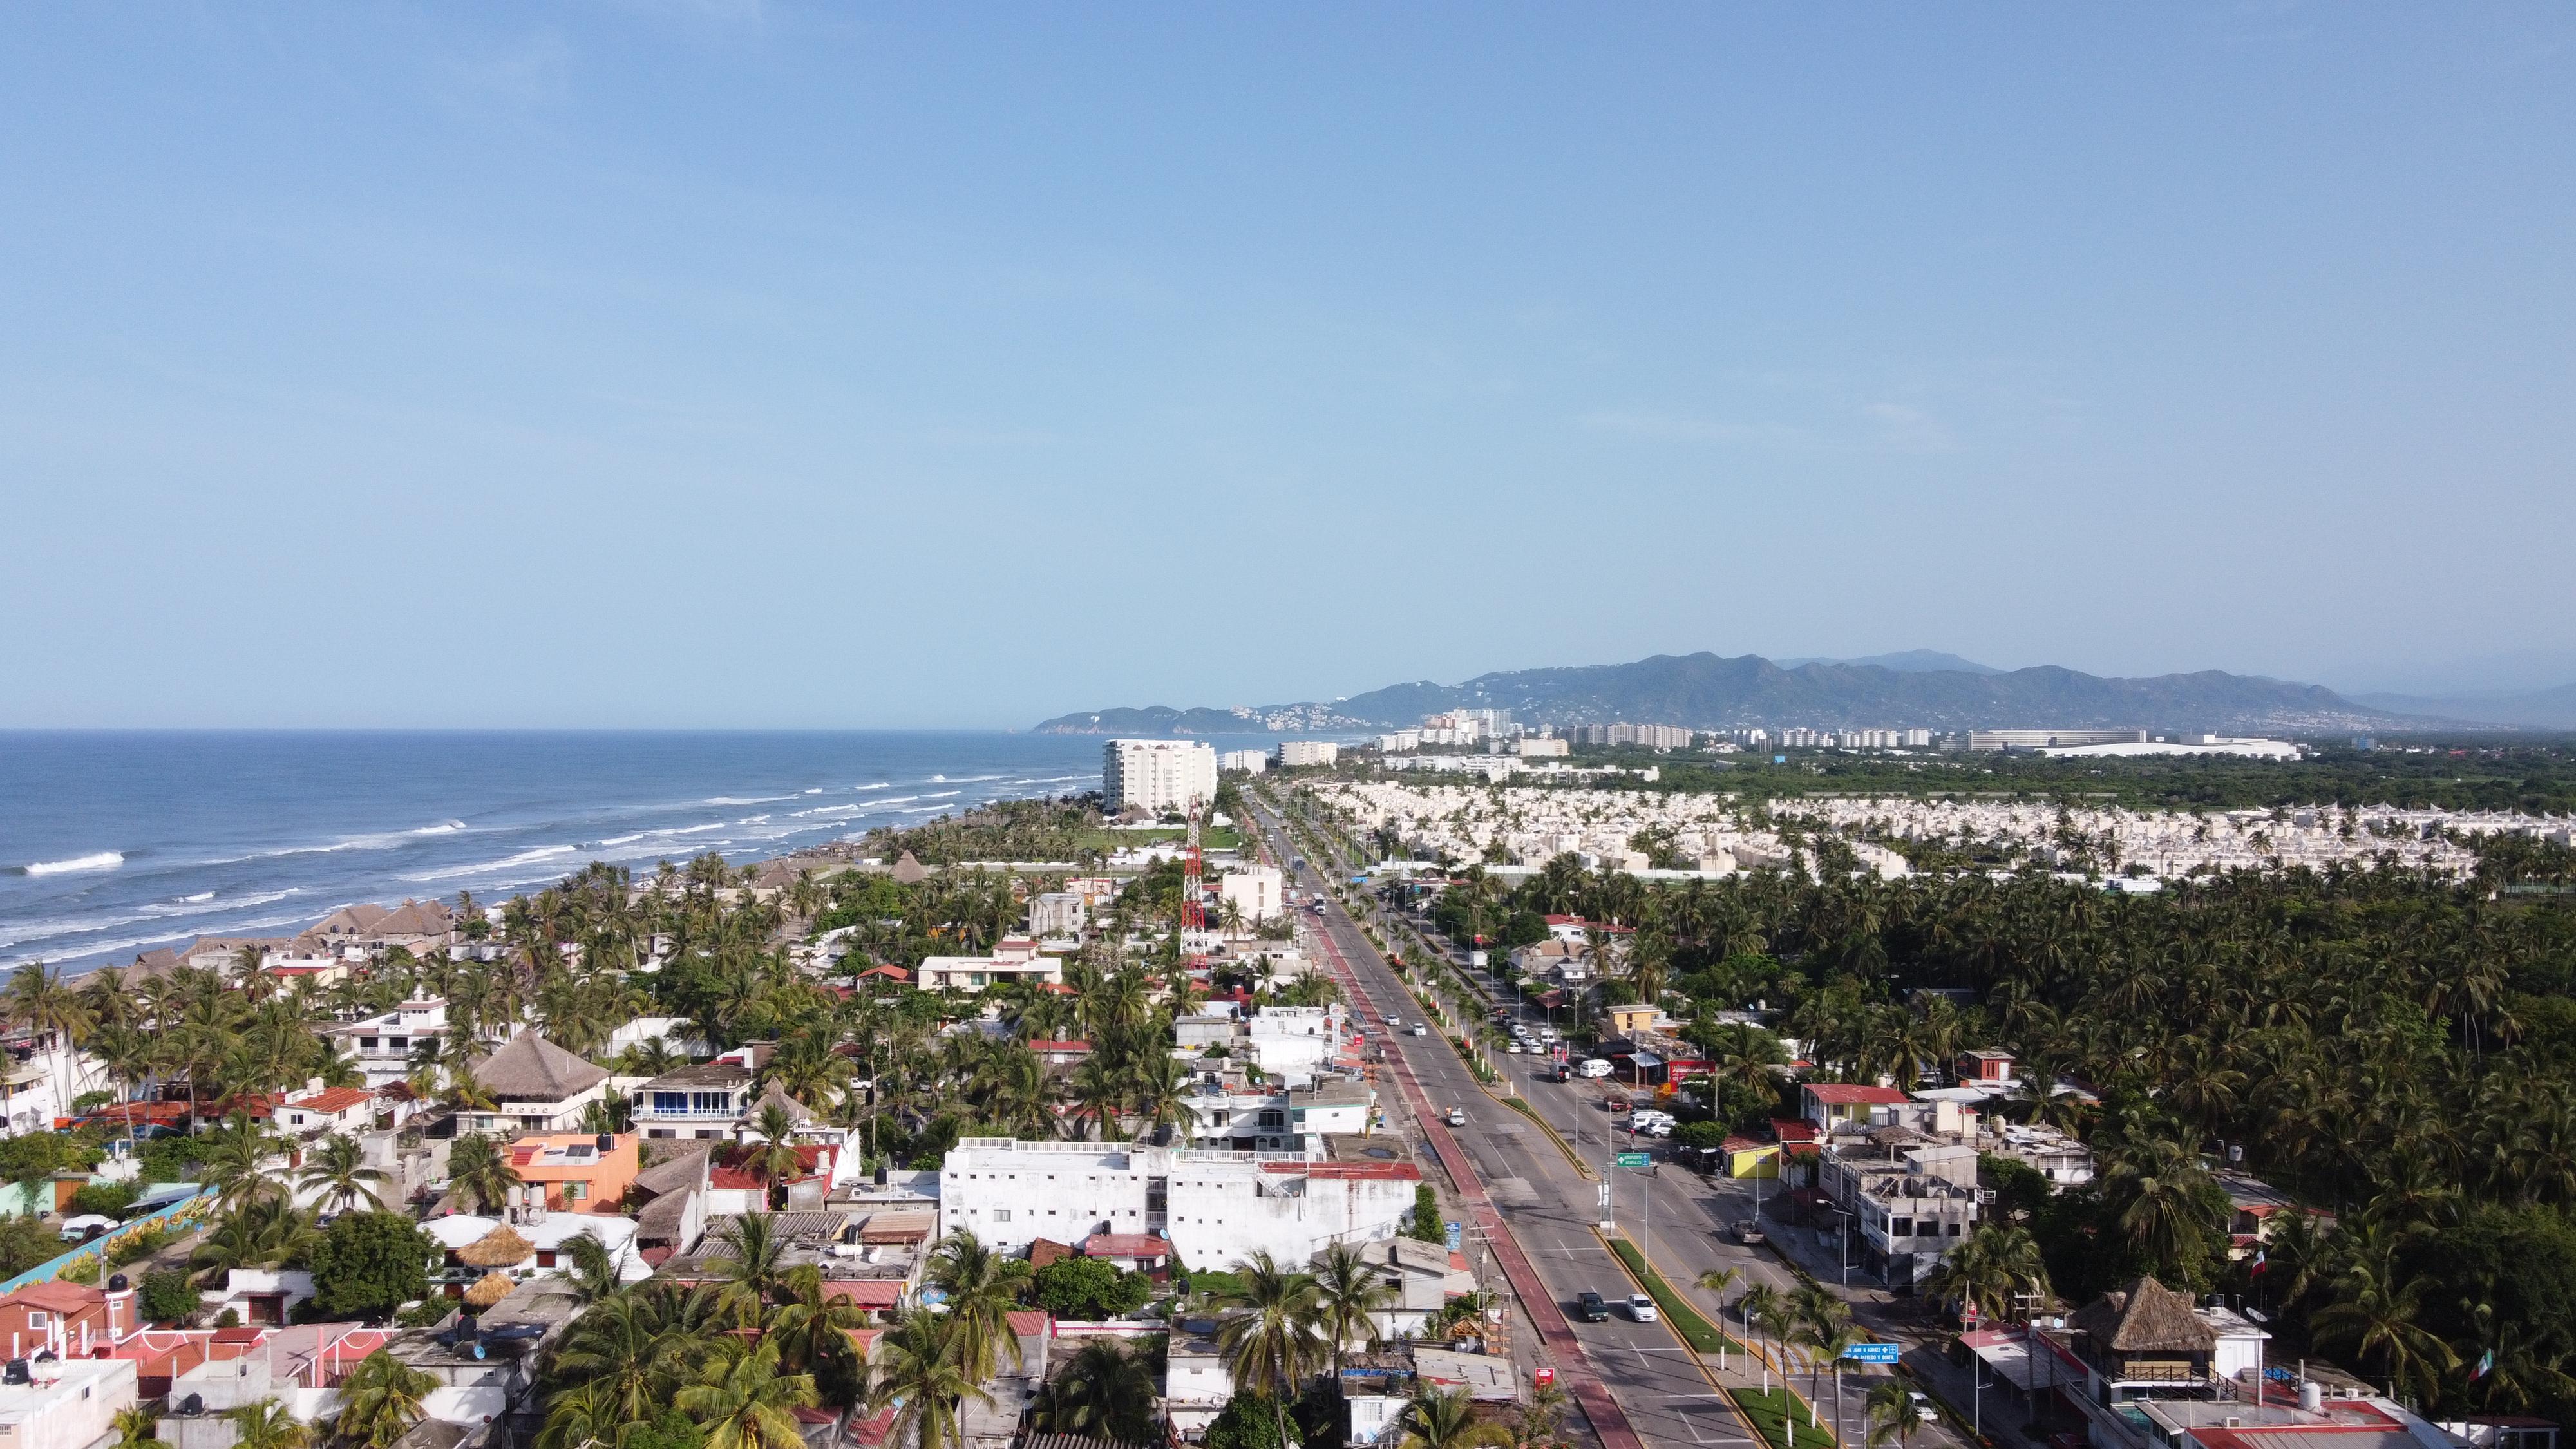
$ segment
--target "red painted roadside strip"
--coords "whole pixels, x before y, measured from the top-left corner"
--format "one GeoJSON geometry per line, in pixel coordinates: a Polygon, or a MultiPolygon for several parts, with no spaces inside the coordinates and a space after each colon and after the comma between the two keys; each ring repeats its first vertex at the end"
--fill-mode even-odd
{"type": "MultiPolygon", "coordinates": [[[[1390,1060],[1403,1093],[1477,1221],[1492,1240],[1505,1271],[1545,1345],[1552,1351],[1570,1393],[1592,1424],[1605,1449],[1644,1449],[1643,1441],[1589,1363],[1579,1340],[1563,1317],[1559,1304],[1532,1268],[1488,1196],[1473,1166],[1424,1095],[1401,1048],[1390,1034],[1390,1060]]],[[[1381,1022],[1385,1019],[1332,938],[1328,925],[1321,925],[1317,933],[1343,986],[1381,1022]]],[[[1443,1040],[1441,1050],[1452,1050],[1443,1040]]]]}

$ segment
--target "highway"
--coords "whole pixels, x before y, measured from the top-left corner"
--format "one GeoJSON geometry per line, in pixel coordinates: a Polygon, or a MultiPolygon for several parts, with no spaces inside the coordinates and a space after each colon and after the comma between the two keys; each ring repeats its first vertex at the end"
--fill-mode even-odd
{"type": "MultiPolygon", "coordinates": [[[[1385,1103],[1390,1124],[1407,1121],[1462,1181],[1472,1176],[1538,1280],[1522,1297],[1579,1401],[1584,1397],[1564,1351],[1577,1351],[1638,1435],[1655,1444],[1747,1445],[1759,1441],[1711,1382],[1715,1361],[1702,1362],[1663,1323],[1636,1323],[1619,1307],[1634,1285],[1597,1235],[1600,1184],[1580,1175],[1560,1148],[1518,1111],[1488,1095],[1442,1035],[1387,1034],[1389,1012],[1409,1024],[1424,1019],[1421,1007],[1340,904],[1331,902],[1322,916],[1304,915],[1309,943],[1343,981],[1365,1031],[1404,1064],[1396,1084],[1408,1100],[1385,1103]],[[1568,1323],[1578,1294],[1597,1290],[1615,1306],[1607,1323],[1568,1323]],[[1464,1111],[1467,1125],[1452,1130],[1435,1119],[1454,1106],[1464,1111]],[[1453,1153],[1471,1170],[1459,1175],[1453,1153]]],[[[1618,1130],[1600,1103],[1614,1091],[1608,1083],[1549,1081],[1542,1055],[1498,1055],[1524,1097],[1614,1190],[1610,1213],[1673,1285],[1719,1323],[1717,1300],[1691,1286],[1705,1269],[1735,1268],[1746,1280],[1789,1290],[1797,1279],[1770,1249],[1744,1248],[1721,1234],[1725,1224],[1754,1215],[1750,1187],[1663,1162],[1661,1145],[1618,1130]],[[1609,1161],[1616,1150],[1654,1150],[1651,1169],[1617,1169],[1609,1161]]],[[[1903,1305],[1855,1277],[1851,1300],[1857,1325],[1874,1338],[1902,1340],[1919,1362],[1919,1326],[1903,1305]]],[[[1766,1212],[1764,1225],[1822,1281],[1834,1284],[1833,1251],[1766,1212]]],[[[1863,1438],[1862,1402],[1879,1377],[1854,1365],[1844,1372],[1843,1411],[1846,1443],[1863,1438]]],[[[1299,853],[1267,810],[1255,814],[1280,862],[1299,853]]],[[[1960,1449],[1961,1437],[1937,1423],[1913,1435],[1912,1446],[1960,1449]]],[[[1300,897],[1327,887],[1311,867],[1291,882],[1300,897]]],[[[1825,1377],[1818,1407],[1829,1423],[1836,1409],[1831,1375],[1825,1377]]],[[[1723,1382],[1751,1383],[1738,1354],[1723,1382]]],[[[1605,1444],[1617,1449],[1617,1429],[1595,1416],[1605,1444]]],[[[1454,1005],[1473,1024],[1480,1003],[1472,997],[1454,1005]]]]}

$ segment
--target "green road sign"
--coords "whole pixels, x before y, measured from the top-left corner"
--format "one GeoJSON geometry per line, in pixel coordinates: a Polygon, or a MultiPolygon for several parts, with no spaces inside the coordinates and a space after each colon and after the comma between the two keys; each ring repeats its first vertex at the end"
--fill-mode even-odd
{"type": "Polygon", "coordinates": [[[1644,1152],[1622,1152],[1615,1155],[1616,1166],[1630,1168],[1649,1166],[1649,1155],[1644,1152]]]}

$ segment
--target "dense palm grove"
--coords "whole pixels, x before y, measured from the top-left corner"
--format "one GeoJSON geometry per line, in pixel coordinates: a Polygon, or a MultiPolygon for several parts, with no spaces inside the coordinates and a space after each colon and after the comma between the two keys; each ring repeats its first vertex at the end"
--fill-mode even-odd
{"type": "Polygon", "coordinates": [[[2477,878],[2462,884],[2394,871],[2244,873],[2138,896],[2040,875],[1924,874],[1893,882],[1833,870],[1651,888],[1626,875],[1590,875],[1567,858],[1508,891],[1471,868],[1437,907],[1444,928],[1516,942],[1539,939],[1543,912],[1637,925],[1628,990],[1696,1018],[1689,1032],[1717,1066],[1717,1109],[1751,1122],[1776,1110],[1778,1043],[1708,1014],[1761,1003],[1828,1077],[1914,1081],[1974,1046],[2013,1050],[2029,1089],[2013,1109],[2081,1132],[2102,1164],[2097,1182],[2053,1197],[2029,1170],[1992,1160],[2008,1211],[1950,1264],[1948,1287],[1997,1308],[2042,1279],[2076,1302],[2143,1270],[2178,1288],[2231,1291],[2278,1311],[2295,1347],[2327,1354],[2427,1405],[2566,1413],[2576,1395],[2566,1371],[2576,1323],[2576,919],[2557,894],[2505,894],[2511,880],[2570,878],[2567,851],[2520,840],[2496,842],[2477,878]],[[2239,1147],[2245,1166],[2313,1207],[2274,1236],[2261,1274],[2227,1255],[2227,1202],[2206,1164],[2239,1147]],[[1961,1007],[1925,987],[1968,987],[1975,1005],[1961,1007]],[[2093,1090],[2052,1094],[2061,1077],[2093,1090]]]}

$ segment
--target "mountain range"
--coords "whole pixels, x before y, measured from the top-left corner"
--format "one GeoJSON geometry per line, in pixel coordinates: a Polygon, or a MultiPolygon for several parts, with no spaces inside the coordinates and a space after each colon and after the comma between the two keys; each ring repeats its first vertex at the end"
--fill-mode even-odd
{"type": "Polygon", "coordinates": [[[1920,650],[1862,660],[1775,662],[1760,656],[1660,655],[1625,664],[1494,672],[1452,686],[1429,681],[1398,684],[1339,700],[1224,708],[1111,708],[1058,716],[1034,727],[1044,733],[1144,735],[1361,730],[1416,725],[1427,715],[1463,708],[1506,709],[1526,724],[1649,723],[1696,728],[1766,727],[1974,729],[2120,727],[2229,733],[2397,728],[2434,722],[2345,697],[2323,687],[2209,670],[2136,679],[2106,678],[2050,665],[2003,672],[1935,651],[1920,650]]]}

